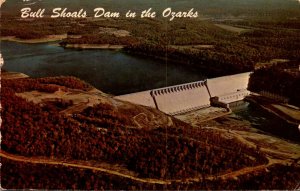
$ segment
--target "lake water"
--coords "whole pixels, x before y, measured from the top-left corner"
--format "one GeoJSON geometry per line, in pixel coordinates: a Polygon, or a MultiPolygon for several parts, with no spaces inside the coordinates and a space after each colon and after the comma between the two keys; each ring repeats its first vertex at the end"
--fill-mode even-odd
{"type": "Polygon", "coordinates": [[[50,76],[69,75],[77,77],[91,84],[106,93],[118,95],[174,85],[206,79],[204,74],[188,69],[184,66],[171,64],[166,65],[166,62],[158,60],[150,59],[140,56],[133,56],[121,51],[103,50],[73,50],[67,49],[47,43],[37,44],[24,44],[5,41],[1,41],[1,51],[5,62],[4,69],[8,71],[22,72],[32,77],[43,77],[50,76]]]}

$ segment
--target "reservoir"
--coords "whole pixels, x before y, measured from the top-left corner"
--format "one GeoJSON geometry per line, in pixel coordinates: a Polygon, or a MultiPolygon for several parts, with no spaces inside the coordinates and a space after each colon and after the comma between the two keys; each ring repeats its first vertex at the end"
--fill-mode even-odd
{"type": "Polygon", "coordinates": [[[32,77],[67,76],[75,76],[89,83],[104,92],[115,95],[119,95],[151,89],[201,80],[205,79],[205,75],[199,72],[180,65],[169,64],[164,61],[151,59],[140,56],[133,56],[121,51],[103,50],[77,50],[65,49],[50,43],[32,44],[27,44],[5,41],[1,41],[1,52],[5,62],[3,69],[9,71],[22,72],[32,77]]]}

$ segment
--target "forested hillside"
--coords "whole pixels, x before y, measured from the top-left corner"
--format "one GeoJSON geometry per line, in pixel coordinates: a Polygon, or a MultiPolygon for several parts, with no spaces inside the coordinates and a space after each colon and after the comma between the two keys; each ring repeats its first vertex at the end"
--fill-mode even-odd
{"type": "MultiPolygon", "coordinates": [[[[238,169],[244,166],[251,166],[265,163],[266,159],[261,155],[237,142],[231,140],[230,145],[225,143],[229,140],[222,139],[220,135],[205,131],[195,130],[188,125],[175,120],[173,126],[162,126],[154,128],[149,127],[138,129],[130,117],[129,111],[134,115],[138,110],[127,111],[127,115],[118,112],[109,104],[100,104],[93,107],[88,107],[81,112],[75,113],[70,117],[60,114],[58,108],[64,109],[73,104],[62,100],[57,100],[54,107],[37,105],[29,102],[14,94],[35,90],[50,93],[58,90],[57,84],[54,80],[32,79],[23,79],[19,80],[2,80],[3,115],[2,138],[2,149],[7,152],[26,156],[41,156],[82,160],[97,160],[124,165],[130,170],[136,171],[141,177],[160,178],[191,177],[200,173],[211,174],[220,173],[229,169],[238,169]],[[253,161],[246,156],[254,156],[257,160],[253,161]],[[234,152],[236,147],[241,148],[240,152],[234,152]],[[221,148],[217,145],[228,145],[228,147],[221,148]],[[188,138],[195,135],[196,140],[188,138]],[[166,151],[166,142],[169,147],[166,151]],[[166,138],[166,131],[169,132],[166,138]]],[[[69,87],[75,82],[73,78],[73,82],[64,82],[69,87]]]]}
{"type": "MultiPolygon", "coordinates": [[[[249,167],[263,166],[268,164],[268,160],[264,154],[234,138],[225,138],[221,133],[207,129],[195,128],[178,120],[153,109],[137,106],[109,98],[104,94],[92,93],[92,87],[73,77],[56,77],[52,78],[2,80],[2,125],[1,129],[2,139],[1,151],[14,156],[25,157],[27,162],[16,162],[6,159],[2,159],[1,184],[3,188],[20,189],[24,188],[75,189],[94,189],[98,188],[111,189],[184,189],[202,188],[207,189],[216,189],[222,180],[217,177],[230,172],[240,171],[244,168],[249,167]],[[31,102],[23,98],[23,96],[38,95],[62,95],[70,91],[73,97],[76,93],[82,95],[97,95],[101,103],[79,109],[78,98],[73,100],[57,99],[45,99],[38,103],[31,102]],[[108,169],[106,173],[75,168],[62,167],[60,162],[55,161],[63,161],[67,164],[84,164],[92,168],[95,163],[108,169]],[[190,185],[185,183],[185,181],[196,177],[201,178],[190,185]],[[45,161],[43,165],[33,165],[29,161],[45,161]],[[131,180],[124,185],[122,175],[127,179],[130,174],[131,180]],[[120,178],[109,173],[114,171],[121,173],[120,178]],[[170,183],[161,186],[161,181],[165,180],[170,183]],[[151,183],[150,179],[160,182],[156,185],[151,183]],[[88,177],[89,181],[80,182],[88,177]],[[46,161],[54,161],[47,165],[46,161]]],[[[256,175],[237,181],[227,181],[221,188],[242,188],[247,183],[255,180],[256,184],[244,188],[270,188],[261,178],[255,179],[256,175]]],[[[269,169],[277,176],[277,172],[285,172],[288,179],[293,173],[287,167],[273,166],[269,169]]],[[[273,178],[263,180],[272,181],[272,188],[282,188],[281,184],[275,183],[273,178]]]]}

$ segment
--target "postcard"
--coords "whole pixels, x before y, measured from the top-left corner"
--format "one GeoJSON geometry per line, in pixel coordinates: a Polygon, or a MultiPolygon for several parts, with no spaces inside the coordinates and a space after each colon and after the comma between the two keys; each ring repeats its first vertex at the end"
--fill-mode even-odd
{"type": "Polygon", "coordinates": [[[300,9],[300,1],[293,0],[125,0],[1,0],[0,52],[1,74],[1,151],[1,190],[23,189],[52,190],[300,190],[300,9]]]}

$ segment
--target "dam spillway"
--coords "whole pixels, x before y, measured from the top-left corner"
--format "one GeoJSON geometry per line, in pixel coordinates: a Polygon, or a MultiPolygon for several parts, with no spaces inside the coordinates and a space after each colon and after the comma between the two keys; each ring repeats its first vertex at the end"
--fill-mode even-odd
{"type": "Polygon", "coordinates": [[[171,115],[175,115],[184,113],[215,105],[228,106],[228,104],[234,102],[242,100],[250,93],[247,89],[250,76],[251,72],[245,73],[209,79],[202,81],[195,82],[183,84],[156,89],[140,92],[118,96],[114,97],[123,101],[127,101],[136,104],[150,107],[155,108],[161,111],[171,115]]]}
{"type": "Polygon", "coordinates": [[[157,109],[164,112],[169,114],[174,115],[191,111],[210,106],[210,96],[207,90],[206,81],[197,82],[185,84],[163,88],[152,90],[150,93],[154,100],[157,109]]]}

